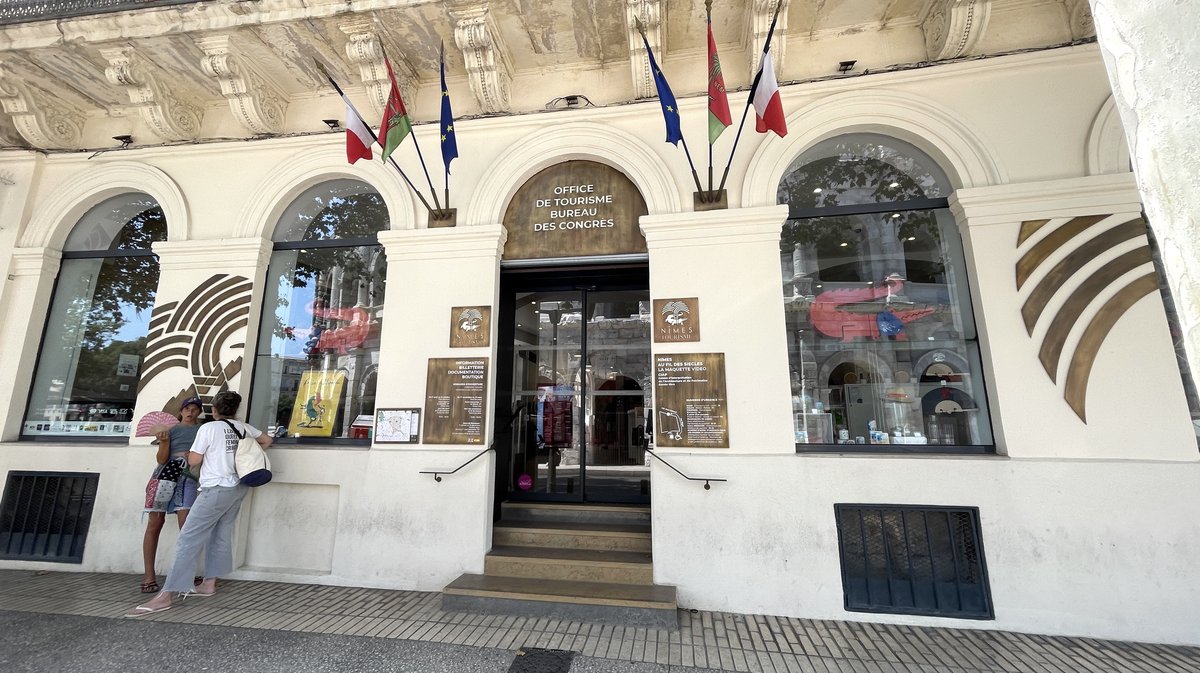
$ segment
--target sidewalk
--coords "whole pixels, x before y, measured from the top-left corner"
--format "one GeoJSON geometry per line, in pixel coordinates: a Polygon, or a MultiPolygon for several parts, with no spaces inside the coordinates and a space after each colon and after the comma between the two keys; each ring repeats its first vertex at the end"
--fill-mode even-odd
{"type": "MultiPolygon", "coordinates": [[[[679,631],[555,620],[442,612],[440,594],[433,593],[222,580],[217,597],[179,600],[171,610],[137,620],[419,641],[512,651],[523,647],[572,650],[586,657],[658,665],[635,667],[640,671],[681,670],[674,667],[773,673],[869,672],[874,673],[1195,673],[1200,670],[1200,648],[1018,634],[1006,632],[898,626],[681,610],[679,631]]],[[[145,597],[137,592],[138,577],[130,575],[64,573],[0,570],[0,610],[116,619],[145,597]]]]}

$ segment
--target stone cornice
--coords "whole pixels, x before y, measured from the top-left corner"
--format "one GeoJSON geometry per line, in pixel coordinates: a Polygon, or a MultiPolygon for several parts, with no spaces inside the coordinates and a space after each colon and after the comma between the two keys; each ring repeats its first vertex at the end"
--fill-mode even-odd
{"type": "Polygon", "coordinates": [[[470,257],[489,257],[499,260],[508,233],[502,225],[489,225],[427,229],[393,230],[379,232],[378,239],[385,249],[389,262],[455,259],[470,257]]]}
{"type": "Polygon", "coordinates": [[[452,4],[449,11],[455,25],[454,30],[455,43],[462,52],[471,88],[483,113],[507,112],[510,108],[509,92],[512,79],[512,67],[488,4],[484,2],[477,4],[452,4]]]}
{"type": "Polygon", "coordinates": [[[788,207],[784,205],[769,206],[643,216],[640,220],[640,226],[652,254],[657,249],[672,247],[686,247],[766,242],[778,245],[782,226],[788,216],[788,207]]]}
{"type": "Polygon", "coordinates": [[[12,261],[8,272],[16,277],[41,275],[52,277],[56,275],[61,265],[61,250],[45,247],[38,247],[34,248],[15,248],[12,253],[12,261]]]}
{"type": "MultiPolygon", "coordinates": [[[[264,266],[270,257],[273,245],[270,240],[259,238],[240,238],[234,239],[175,241],[156,242],[151,247],[159,258],[160,267],[163,271],[174,270],[197,270],[212,271],[233,269],[237,270],[258,269],[264,266]]],[[[250,277],[256,277],[260,274],[251,272],[250,277]]]]}
{"type": "Polygon", "coordinates": [[[259,75],[250,65],[241,45],[230,34],[210,34],[197,38],[195,42],[205,55],[201,62],[203,71],[218,80],[223,95],[228,101],[235,119],[252,134],[280,133],[284,131],[285,114],[288,102],[286,95],[269,80],[259,75]]]}
{"type": "MultiPolygon", "coordinates": [[[[749,75],[752,82],[758,70],[760,59],[777,5],[781,4],[770,51],[777,78],[781,77],[785,61],[786,43],[785,35],[788,24],[788,8],[790,0],[752,0],[748,6],[748,21],[752,31],[752,47],[749,60],[749,75]]],[[[837,34],[844,30],[839,28],[837,34]]]]}
{"type": "Polygon", "coordinates": [[[13,125],[24,140],[34,147],[46,149],[70,149],[78,146],[81,140],[84,121],[83,115],[64,101],[33,86],[0,63],[0,108],[11,117],[13,125]]]}
{"type": "MultiPolygon", "coordinates": [[[[376,113],[381,115],[386,106],[391,86],[386,67],[383,37],[374,21],[367,16],[346,21],[339,24],[339,28],[348,38],[345,47],[345,53],[350,62],[357,65],[372,107],[376,113]]],[[[387,51],[387,58],[391,63],[403,100],[410,102],[417,88],[418,78],[416,71],[396,48],[387,51]]]]}
{"type": "Polygon", "coordinates": [[[920,23],[925,36],[928,58],[933,61],[957,58],[971,54],[985,32],[991,11],[992,0],[934,0],[925,7],[920,23]]]}
{"type": "Polygon", "coordinates": [[[1125,173],[1017,184],[1010,184],[956,190],[949,199],[951,209],[960,222],[970,227],[1012,223],[1031,218],[1071,217],[1090,214],[1135,213],[1141,211],[1141,201],[1134,175],[1125,173]]]}
{"type": "Polygon", "coordinates": [[[143,57],[132,45],[100,49],[100,53],[107,63],[105,75],[110,82],[125,89],[134,108],[151,131],[163,141],[182,141],[195,139],[199,135],[203,108],[188,96],[167,85],[168,78],[159,73],[152,60],[143,57]]]}
{"type": "Polygon", "coordinates": [[[649,59],[642,37],[638,30],[639,20],[646,35],[646,40],[657,53],[657,60],[661,63],[665,55],[663,51],[663,26],[666,20],[666,5],[660,0],[624,0],[627,35],[632,77],[636,99],[656,97],[657,92],[650,66],[649,59]]]}

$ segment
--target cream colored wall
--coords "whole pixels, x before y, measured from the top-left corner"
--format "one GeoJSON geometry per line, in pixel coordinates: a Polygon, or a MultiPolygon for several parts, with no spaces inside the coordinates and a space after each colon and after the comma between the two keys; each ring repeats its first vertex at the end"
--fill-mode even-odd
{"type": "MultiPolygon", "coordinates": [[[[1196,452],[1158,298],[1146,297],[1111,333],[1093,375],[1089,398],[1103,405],[1084,427],[1051,387],[1021,327],[1012,277],[1014,229],[1024,217],[1067,202],[1078,211],[1108,206],[1104,188],[1054,198],[997,217],[970,208],[969,196],[992,197],[1031,183],[1070,181],[1089,174],[1090,132],[1110,93],[1094,46],[1080,47],[787,87],[783,94],[791,131],[784,140],[746,132],[728,186],[732,209],[719,213],[691,214],[691,179],[681,152],[665,142],[657,103],[461,121],[451,189],[460,227],[427,230],[421,208],[380,161],[345,165],[342,134],[108,152],[89,160],[82,154],[0,153],[0,167],[14,165],[30,174],[25,207],[0,209],[0,243],[15,235],[21,249],[3,248],[11,275],[0,298],[0,343],[8,366],[0,369],[1,469],[98,470],[102,480],[83,570],[135,572],[139,565],[141,488],[152,464],[147,446],[15,443],[61,243],[80,214],[116,189],[144,189],[163,202],[171,228],[159,301],[177,298],[207,275],[236,267],[263,279],[266,259],[248,262],[292,197],[324,179],[354,176],[378,187],[389,207],[393,231],[381,234],[389,262],[378,406],[423,406],[426,358],[457,356],[447,345],[450,306],[496,304],[502,209],[525,178],[558,161],[586,157],[613,165],[627,173],[646,197],[652,297],[700,296],[705,340],[686,350],[727,352],[732,449],[665,453],[688,471],[732,479],[708,492],[654,467],[655,564],[658,581],[679,584],[683,606],[842,618],[831,504],[852,501],[980,505],[997,609],[997,627],[1185,641],[1180,614],[1195,590],[1146,578],[1147,562],[1186,583],[1180,568],[1194,558],[1200,533],[1187,525],[1198,506],[1182,484],[1195,476],[1196,452]],[[987,458],[793,456],[777,248],[782,209],[774,208],[778,179],[793,158],[818,140],[856,130],[890,134],[914,143],[942,162],[958,188],[980,327],[986,328],[985,369],[1001,455],[987,458]],[[1145,615],[1121,623],[1115,600],[1140,593],[1145,615]],[[1144,373],[1131,382],[1126,359],[1135,354],[1144,373]]],[[[496,467],[491,454],[438,484],[420,470],[452,468],[476,453],[471,446],[360,449],[280,448],[273,451],[278,482],[246,507],[241,532],[241,576],[435,590],[463,571],[480,571],[490,541],[491,493],[496,467]]],[[[707,128],[703,97],[681,101],[685,134],[701,140],[707,128]]],[[[334,98],[294,102],[289,114],[341,116],[334,98]]],[[[407,146],[400,161],[414,181],[423,176],[407,146]]],[[[494,383],[495,344],[462,353],[488,356],[494,383]]],[[[436,128],[424,123],[415,132],[431,149],[436,128]]],[[[718,161],[727,152],[734,133],[728,131],[717,144],[718,161]]],[[[255,348],[253,327],[246,329],[247,363],[255,348]]],[[[247,390],[249,367],[234,384],[247,390]]],[[[159,402],[139,400],[139,413],[159,402]]],[[[6,560],[0,567],[35,567],[6,560]]]]}

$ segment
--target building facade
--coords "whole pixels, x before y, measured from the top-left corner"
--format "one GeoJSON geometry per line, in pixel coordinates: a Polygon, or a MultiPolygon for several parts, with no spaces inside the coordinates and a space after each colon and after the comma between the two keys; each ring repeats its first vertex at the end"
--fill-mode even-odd
{"type": "MultiPolygon", "coordinates": [[[[846,17],[785,3],[774,52],[788,134],[758,134],[747,120],[719,207],[701,201],[681,148],[663,142],[662,113],[632,18],[644,19],[702,174],[706,109],[702,7],[671,3],[628,3],[629,22],[556,32],[569,48],[527,30],[572,15],[570,2],[517,28],[501,9],[461,4],[239,2],[219,0],[49,20],[32,15],[0,27],[0,265],[0,349],[0,467],[6,474],[3,568],[133,572],[139,565],[141,495],[155,454],[136,422],[191,395],[240,390],[247,421],[276,435],[274,482],[248,497],[239,531],[238,577],[438,591],[463,573],[481,573],[506,502],[637,503],[650,506],[654,584],[676,586],[680,607],[833,619],[859,619],[1199,644],[1193,559],[1200,554],[1197,436],[1137,187],[1104,66],[1079,2],[967,3],[846,3],[846,17]],[[440,204],[455,208],[451,221],[436,218],[380,157],[347,164],[343,129],[323,130],[346,109],[304,55],[317,54],[372,125],[388,94],[381,47],[395,58],[440,204]],[[50,474],[89,475],[90,522],[75,556],[37,537],[17,491],[50,474]],[[460,115],[448,195],[440,180],[436,34],[447,37],[447,92],[460,115]],[[432,31],[387,27],[403,15],[432,31]]],[[[715,19],[736,116],[715,147],[719,180],[774,3],[749,3],[715,19]]],[[[423,169],[407,141],[395,158],[427,200],[423,169]]]]}

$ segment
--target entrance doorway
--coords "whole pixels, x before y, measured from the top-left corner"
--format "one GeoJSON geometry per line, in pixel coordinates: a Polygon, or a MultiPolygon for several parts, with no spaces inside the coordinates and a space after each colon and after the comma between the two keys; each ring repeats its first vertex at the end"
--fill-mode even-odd
{"type": "Polygon", "coordinates": [[[499,359],[497,366],[497,495],[508,499],[601,503],[649,503],[650,488],[646,449],[651,435],[651,310],[646,266],[594,269],[502,271],[498,325],[499,359]]]}

